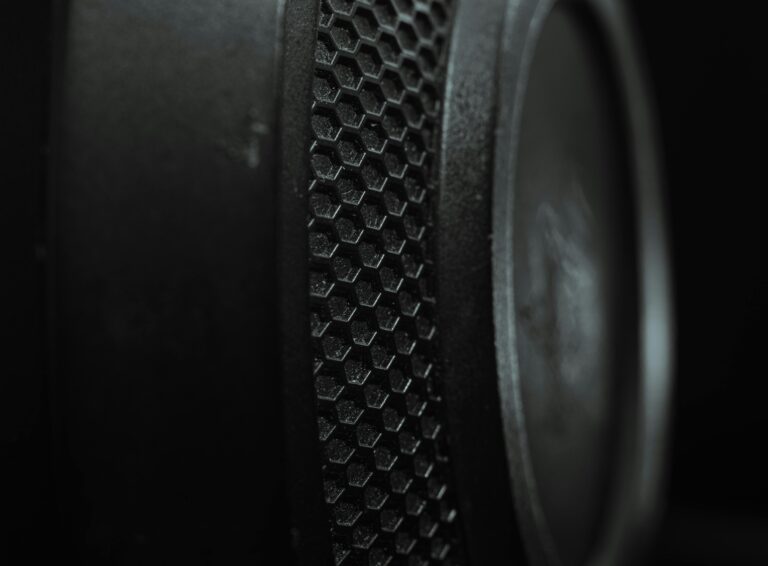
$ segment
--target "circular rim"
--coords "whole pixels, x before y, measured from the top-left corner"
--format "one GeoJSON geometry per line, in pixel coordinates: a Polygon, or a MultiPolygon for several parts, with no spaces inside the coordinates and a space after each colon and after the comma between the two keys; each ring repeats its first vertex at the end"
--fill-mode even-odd
{"type": "Polygon", "coordinates": [[[627,17],[620,3],[612,0],[525,0],[507,5],[499,57],[492,223],[493,302],[499,393],[507,456],[519,524],[532,563],[554,565],[561,564],[539,500],[529,452],[517,361],[514,321],[514,286],[513,235],[514,180],[521,119],[533,53],[548,15],[556,4],[578,4],[588,8],[601,29],[620,91],[627,124],[630,173],[633,183],[638,264],[638,381],[625,414],[631,415],[622,426],[616,476],[606,511],[606,517],[588,563],[595,566],[629,562],[640,551],[658,511],[671,387],[671,342],[672,330],[670,281],[660,190],[659,157],[646,83],[639,62],[627,17]]]}

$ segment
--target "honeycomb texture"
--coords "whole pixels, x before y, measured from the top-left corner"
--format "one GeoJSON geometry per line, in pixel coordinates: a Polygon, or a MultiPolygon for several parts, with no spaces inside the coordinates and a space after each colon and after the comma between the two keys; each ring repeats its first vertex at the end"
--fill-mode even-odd
{"type": "Polygon", "coordinates": [[[319,438],[323,455],[323,478],[336,564],[376,566],[395,565],[459,564],[462,554],[436,361],[436,342],[433,251],[433,201],[437,187],[435,161],[451,4],[448,0],[320,0],[313,89],[311,162],[313,175],[309,195],[311,329],[314,354],[314,380],[317,396],[319,438]]]}

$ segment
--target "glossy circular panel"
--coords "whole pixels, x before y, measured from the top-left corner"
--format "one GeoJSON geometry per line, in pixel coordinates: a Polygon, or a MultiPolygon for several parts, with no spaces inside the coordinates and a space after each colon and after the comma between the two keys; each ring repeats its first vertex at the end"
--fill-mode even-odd
{"type": "Polygon", "coordinates": [[[585,563],[598,536],[610,491],[616,456],[616,444],[622,389],[634,379],[626,359],[636,359],[636,270],[631,181],[627,166],[627,149],[616,85],[591,16],[579,4],[557,4],[546,18],[532,58],[520,127],[512,220],[515,321],[521,397],[532,475],[544,525],[562,565],[585,563]]]}

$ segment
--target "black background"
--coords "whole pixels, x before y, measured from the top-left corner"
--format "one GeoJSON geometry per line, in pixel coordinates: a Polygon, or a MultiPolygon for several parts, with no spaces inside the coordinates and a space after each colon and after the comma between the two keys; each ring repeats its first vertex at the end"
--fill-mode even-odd
{"type": "MultiPolygon", "coordinates": [[[[666,168],[668,205],[672,231],[677,327],[677,379],[667,511],[653,560],[657,565],[709,565],[768,564],[768,422],[765,349],[766,283],[766,157],[768,130],[767,34],[756,2],[683,3],[660,0],[634,0],[633,4],[660,114],[666,168]]],[[[45,273],[46,226],[46,153],[49,125],[51,53],[51,10],[46,3],[27,2],[18,16],[4,19],[7,45],[2,84],[11,97],[3,105],[10,127],[3,135],[3,212],[7,247],[2,321],[4,353],[0,367],[0,482],[4,545],[10,564],[72,559],[77,562],[133,564],[129,555],[118,550],[107,558],[88,551],[63,504],[78,506],[78,485],[61,481],[53,472],[51,420],[45,273]]],[[[288,534],[268,540],[275,550],[283,550],[288,534]]],[[[257,452],[242,464],[246,470],[258,470],[257,452]]],[[[194,563],[216,563],[210,556],[201,556],[194,563]]]]}
{"type": "Polygon", "coordinates": [[[766,72],[768,41],[758,5],[750,2],[688,3],[655,1],[634,2],[657,97],[667,168],[669,210],[672,228],[678,332],[678,370],[670,485],[670,514],[663,541],[669,564],[764,564],[768,559],[768,461],[765,454],[768,413],[766,409],[765,329],[766,305],[766,212],[764,200],[768,120],[768,79],[766,72]]]}

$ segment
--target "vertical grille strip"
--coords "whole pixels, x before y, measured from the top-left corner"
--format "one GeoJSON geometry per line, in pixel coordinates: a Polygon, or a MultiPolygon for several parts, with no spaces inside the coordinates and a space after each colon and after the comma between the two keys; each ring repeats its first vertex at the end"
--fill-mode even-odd
{"type": "Polygon", "coordinates": [[[311,322],[319,433],[323,456],[323,479],[336,564],[457,564],[462,554],[439,380],[434,282],[433,202],[437,192],[437,143],[452,5],[449,0],[320,0],[313,92],[309,227],[311,322]]]}

